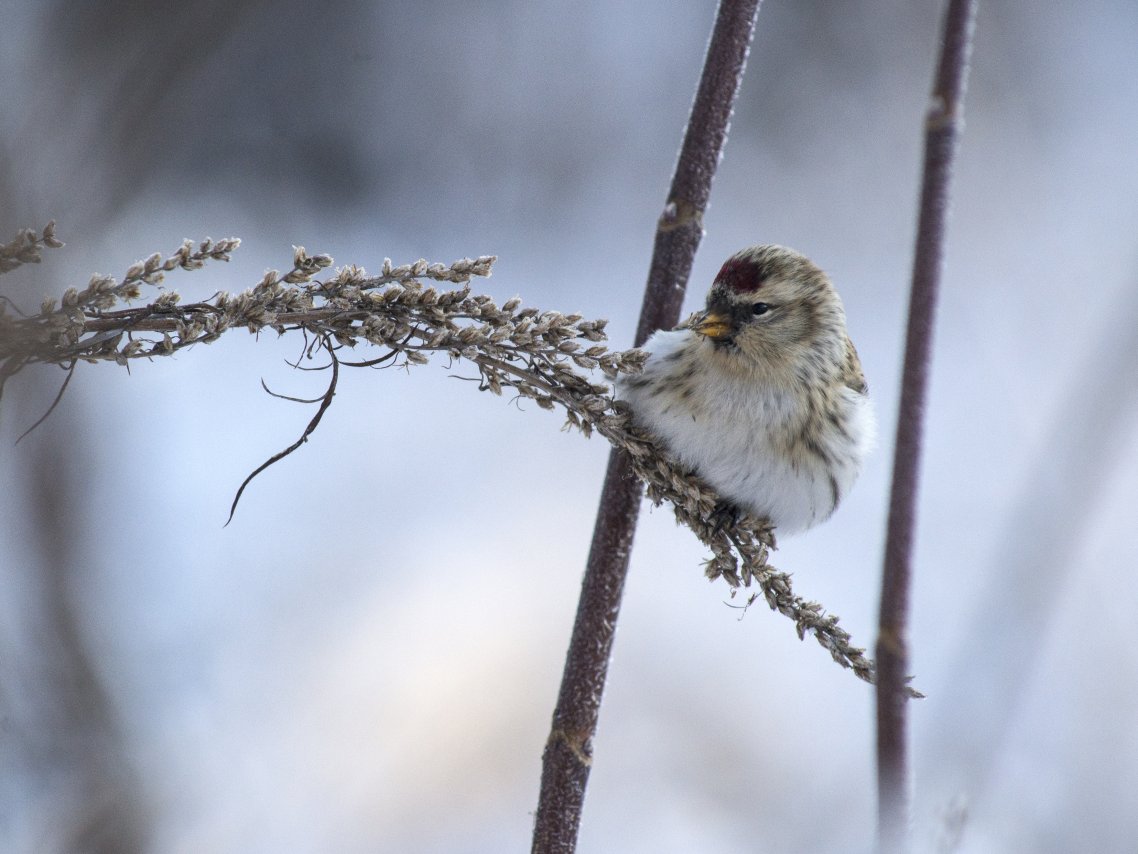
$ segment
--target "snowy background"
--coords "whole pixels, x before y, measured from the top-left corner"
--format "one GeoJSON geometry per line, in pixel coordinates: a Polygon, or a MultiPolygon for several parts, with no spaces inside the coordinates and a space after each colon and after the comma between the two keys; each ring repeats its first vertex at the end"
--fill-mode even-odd
{"type": "MultiPolygon", "coordinates": [[[[325,377],[289,370],[299,342],[229,333],[220,342],[132,368],[81,365],[58,412],[16,448],[12,444],[52,400],[63,373],[41,366],[12,380],[0,406],[0,841],[5,851],[302,852],[499,852],[528,850],[540,768],[608,447],[561,431],[558,415],[477,392],[438,363],[404,372],[346,371],[335,404],[308,445],[252,483],[231,526],[222,528],[235,488],[252,468],[297,437],[312,411],[263,394],[318,395],[325,377]]],[[[233,262],[167,280],[187,298],[252,286],[267,268],[289,268],[293,243],[362,266],[498,254],[494,275],[475,290],[609,321],[615,346],[630,344],[659,215],[715,10],[712,0],[399,2],[9,2],[0,29],[0,75],[6,84],[0,135],[0,239],[54,217],[67,247],[0,281],[0,291],[23,307],[191,238],[241,236],[233,262]]],[[[1138,657],[1132,639],[1138,592],[1138,405],[1138,5],[1105,1],[1069,6],[990,2],[981,8],[937,334],[922,493],[911,648],[917,685],[930,696],[912,708],[916,840],[931,852],[963,811],[962,851],[1133,851],[1138,843],[1138,657]]],[[[582,852],[858,852],[873,846],[875,800],[872,692],[771,611],[729,609],[726,586],[702,578],[703,548],[661,508],[642,515],[598,738],[579,847],[582,852]]],[[[782,543],[772,562],[795,575],[797,593],[823,602],[863,644],[872,645],[925,110],[941,3],[766,2],[685,305],[694,310],[723,258],[751,242],[782,242],[811,255],[838,283],[879,411],[882,444],[854,492],[828,525],[782,543]]]]}

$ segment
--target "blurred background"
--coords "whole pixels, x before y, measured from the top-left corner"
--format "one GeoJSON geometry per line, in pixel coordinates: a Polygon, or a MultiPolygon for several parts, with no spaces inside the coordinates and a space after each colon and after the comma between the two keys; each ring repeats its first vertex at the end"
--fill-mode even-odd
{"type": "MultiPolygon", "coordinates": [[[[479,393],[440,362],[406,372],[346,371],[334,405],[309,443],[252,483],[232,524],[221,527],[244,475],[298,436],[313,412],[260,391],[316,396],[326,378],[289,369],[301,342],[237,333],[153,363],[81,365],[56,413],[16,447],[14,440],[46,410],[64,375],[56,368],[27,369],[8,384],[0,412],[0,846],[11,852],[499,852],[528,850],[541,763],[608,447],[562,431],[559,415],[479,393]]],[[[190,238],[241,236],[234,260],[166,280],[188,299],[252,286],[267,268],[289,268],[293,243],[362,266],[498,254],[494,275],[474,288],[539,307],[608,318],[614,346],[630,344],[653,239],[715,12],[713,0],[398,2],[220,0],[78,3],[8,0],[0,29],[0,73],[7,84],[0,133],[0,240],[54,218],[66,247],[0,280],[0,292],[23,308],[190,238]]],[[[1106,0],[1082,4],[989,3],[981,6],[935,346],[913,608],[912,667],[927,698],[912,707],[916,840],[921,851],[1134,851],[1138,838],[1138,660],[1132,633],[1138,594],[1138,405],[1138,5],[1106,0]]],[[[741,614],[702,574],[703,549],[666,509],[644,510],[637,537],[581,832],[581,852],[868,852],[875,824],[873,693],[762,606],[741,614]]],[[[881,444],[855,491],[828,525],[782,542],[773,562],[872,646],[927,94],[942,3],[871,0],[857,4],[765,2],[685,308],[694,310],[723,258],[751,242],[783,242],[812,256],[838,283],[879,411],[881,444]]]]}

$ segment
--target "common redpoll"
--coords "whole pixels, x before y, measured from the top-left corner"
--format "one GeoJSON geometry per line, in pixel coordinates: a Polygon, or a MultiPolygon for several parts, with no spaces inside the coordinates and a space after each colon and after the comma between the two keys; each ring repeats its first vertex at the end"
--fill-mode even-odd
{"type": "Polygon", "coordinates": [[[843,305],[827,275],[801,254],[778,245],[748,247],[726,261],[710,289],[705,309],[674,330],[656,332],[643,346],[650,354],[641,373],[620,379],[616,396],[629,405],[634,423],[655,437],[678,462],[710,484],[731,509],[769,520],[782,533],[801,531],[828,518],[853,485],[874,438],[875,423],[859,358],[847,332],[843,305]]]}

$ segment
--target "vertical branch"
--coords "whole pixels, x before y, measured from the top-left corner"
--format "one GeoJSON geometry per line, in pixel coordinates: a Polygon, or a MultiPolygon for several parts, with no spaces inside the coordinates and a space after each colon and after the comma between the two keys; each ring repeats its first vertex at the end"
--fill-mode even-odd
{"type": "Polygon", "coordinates": [[[942,45],[929,111],[926,116],[924,167],[912,281],[884,563],[877,646],[877,751],[879,808],[878,831],[882,852],[905,851],[908,819],[906,684],[908,669],[907,630],[921,442],[937,294],[944,263],[944,245],[953,163],[962,127],[962,112],[977,0],[950,0],[943,24],[942,45]]]}
{"type": "MultiPolygon", "coordinates": [[[[543,756],[543,769],[533,842],[533,852],[574,852],[592,755],[592,748],[639,507],[641,491],[622,452],[614,450],[610,457],[551,731],[543,756]]],[[[665,208],[658,222],[653,255],[635,341],[639,347],[655,329],[671,327],[677,323],[690,270],[703,233],[702,221],[752,38],[760,0],[721,0],[701,77],[665,208]]]]}
{"type": "Polygon", "coordinates": [[[746,62],[761,0],[721,0],[697,92],[692,108],[666,205],[658,222],[653,254],[634,346],[640,347],[654,331],[674,326],[678,321],[686,286],[697,249],[703,235],[702,218],[708,203],[712,181],[726,141],[729,121],[746,62]]]}

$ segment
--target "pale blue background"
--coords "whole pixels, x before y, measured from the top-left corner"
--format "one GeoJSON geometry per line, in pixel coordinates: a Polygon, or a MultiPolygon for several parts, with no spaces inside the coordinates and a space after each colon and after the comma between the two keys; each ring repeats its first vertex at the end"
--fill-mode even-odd
{"type": "MultiPolygon", "coordinates": [[[[46,407],[63,374],[39,367],[12,380],[0,409],[0,846],[9,851],[74,851],[85,826],[110,834],[85,850],[177,852],[527,851],[540,766],[608,447],[559,430],[559,416],[478,393],[439,363],[405,372],[348,372],[324,424],[302,451],[257,479],[229,528],[221,528],[234,490],[248,471],[298,435],[311,412],[263,394],[258,381],[299,397],[318,393],[322,377],[288,370],[300,343],[233,332],[215,344],[130,368],[82,365],[53,419],[17,447],[11,443],[46,407]]],[[[4,122],[0,122],[0,238],[55,217],[68,247],[0,283],[23,307],[193,237],[238,235],[246,242],[230,263],[168,280],[189,299],[253,285],[267,267],[288,267],[293,243],[363,266],[499,254],[494,276],[477,289],[609,320],[616,345],[630,343],[652,242],[713,16],[714,2],[199,2],[5,3],[0,38],[4,122]]],[[[961,851],[1133,851],[1138,839],[1138,657],[1135,653],[1138,339],[1138,7],[1128,1],[1046,6],[1016,1],[982,6],[934,355],[913,608],[913,668],[928,698],[912,708],[916,840],[933,851],[951,809],[967,809],[961,851]]],[[[581,852],[852,852],[872,847],[875,801],[872,693],[776,613],[729,610],[725,587],[702,579],[700,544],[657,509],[639,527],[582,828],[581,852]]],[[[882,444],[852,496],[828,525],[784,542],[773,560],[867,645],[872,643],[925,108],[941,3],[766,2],[686,303],[693,309],[723,258],[750,242],[784,242],[814,257],[837,281],[879,410],[882,444]]]]}

